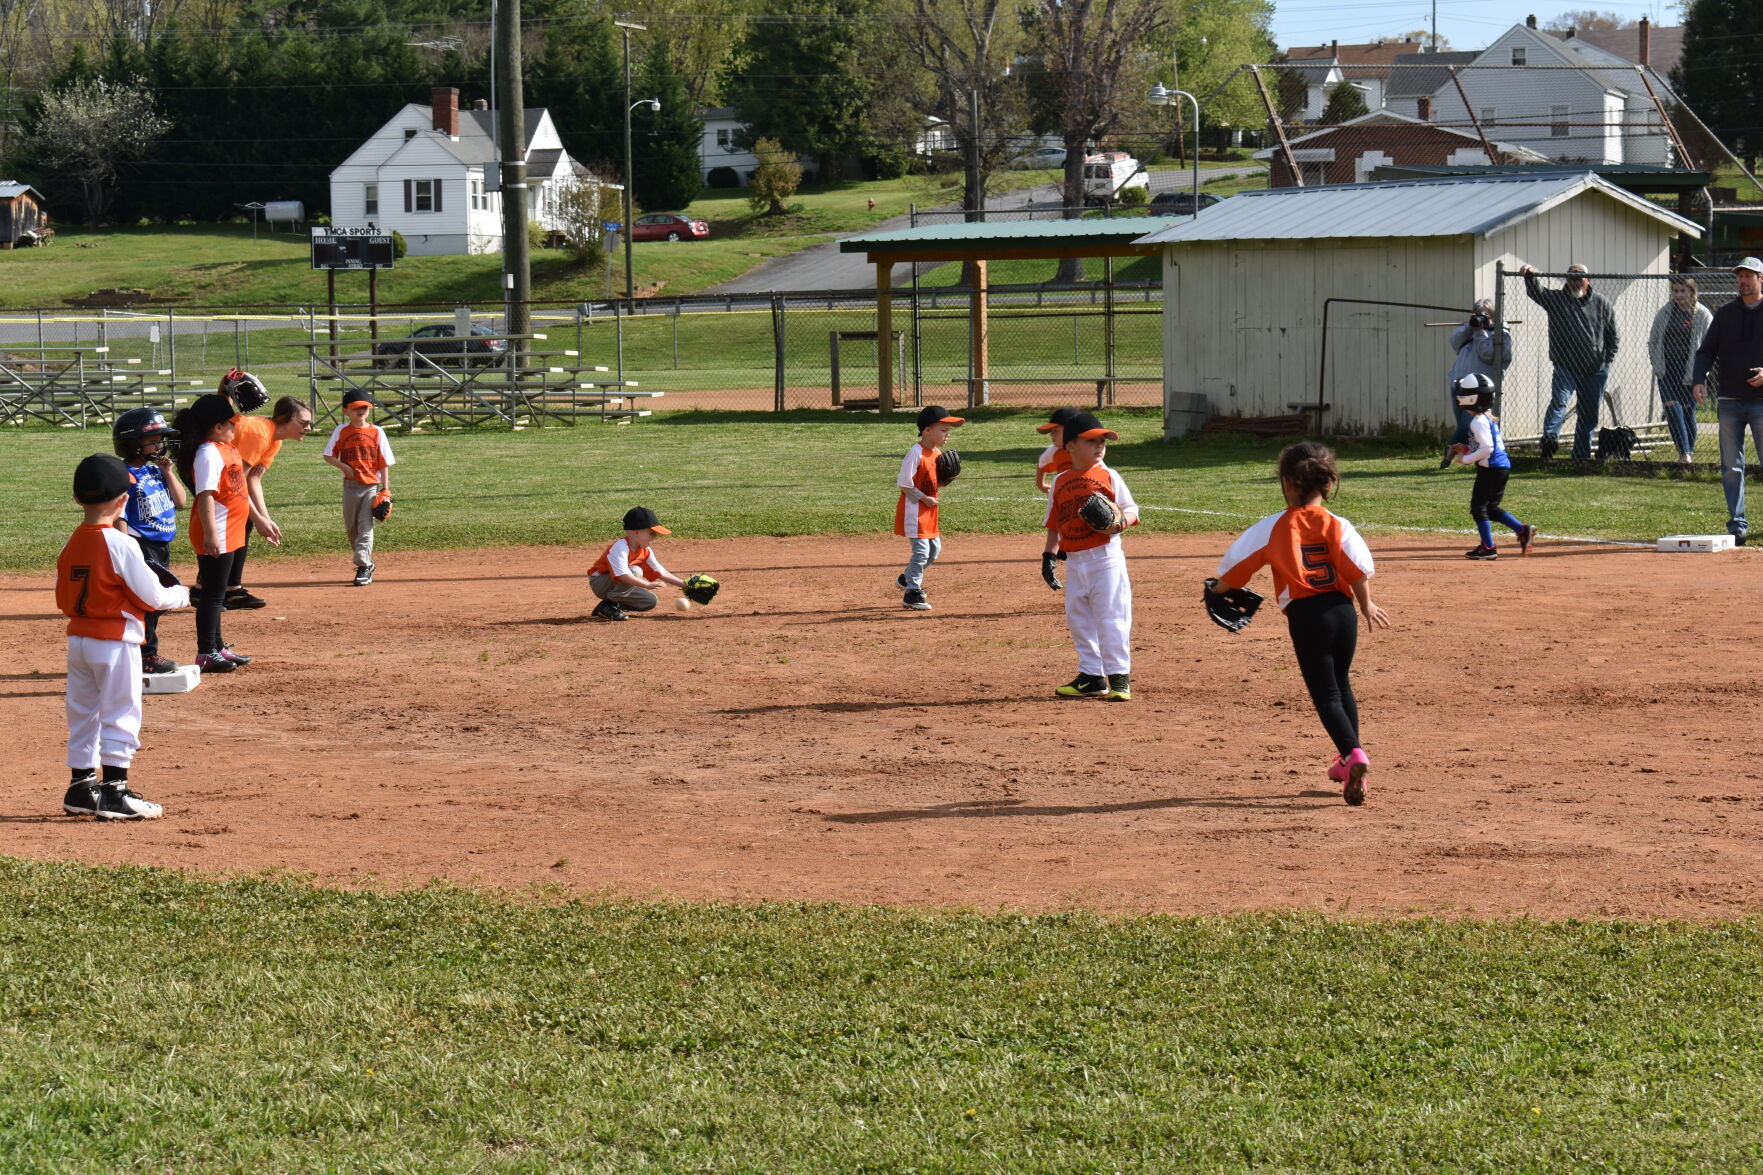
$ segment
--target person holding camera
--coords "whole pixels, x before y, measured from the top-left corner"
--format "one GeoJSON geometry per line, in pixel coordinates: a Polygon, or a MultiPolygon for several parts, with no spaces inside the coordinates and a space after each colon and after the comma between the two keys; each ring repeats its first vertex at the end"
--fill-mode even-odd
{"type": "Polygon", "coordinates": [[[1511,332],[1503,323],[1496,327],[1494,302],[1486,297],[1476,300],[1466,321],[1455,328],[1450,340],[1455,357],[1447,376],[1448,395],[1455,414],[1456,427],[1447,445],[1440,469],[1449,468],[1455,459],[1455,446],[1468,443],[1472,415],[1459,404],[1457,391],[1465,377],[1486,375],[1496,387],[1513,357],[1513,342],[1511,332]]]}
{"type": "Polygon", "coordinates": [[[1550,402],[1545,415],[1539,449],[1545,459],[1552,458],[1557,448],[1559,432],[1566,418],[1569,403],[1576,401],[1577,415],[1572,452],[1573,459],[1583,461],[1591,459],[1591,440],[1598,423],[1600,407],[1612,363],[1618,351],[1619,339],[1613,308],[1603,296],[1594,292],[1585,265],[1570,265],[1562,289],[1542,290],[1533,265],[1521,266],[1527,296],[1544,309],[1548,320],[1549,357],[1553,367],[1550,402]]]}

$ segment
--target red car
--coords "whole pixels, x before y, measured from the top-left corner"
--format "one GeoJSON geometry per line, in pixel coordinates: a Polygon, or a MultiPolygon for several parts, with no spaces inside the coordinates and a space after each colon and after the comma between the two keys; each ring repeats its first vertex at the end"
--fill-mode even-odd
{"type": "Polygon", "coordinates": [[[634,222],[631,237],[633,241],[665,240],[670,241],[705,239],[709,238],[709,227],[706,222],[683,214],[673,213],[651,213],[637,217],[634,222]]]}

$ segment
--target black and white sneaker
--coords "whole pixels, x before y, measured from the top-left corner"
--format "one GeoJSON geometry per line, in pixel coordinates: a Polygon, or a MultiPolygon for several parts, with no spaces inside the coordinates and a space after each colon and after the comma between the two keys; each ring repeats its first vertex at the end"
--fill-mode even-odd
{"type": "Polygon", "coordinates": [[[367,586],[372,583],[375,564],[356,565],[354,578],[352,582],[353,586],[367,586]]]}
{"type": "Polygon", "coordinates": [[[64,797],[63,806],[65,814],[75,816],[96,816],[99,810],[100,798],[100,790],[96,774],[92,772],[71,783],[64,797]]]}
{"type": "Polygon", "coordinates": [[[931,611],[931,606],[922,589],[909,589],[903,594],[902,605],[906,609],[918,611],[931,611]]]}
{"type": "Polygon", "coordinates": [[[103,784],[100,790],[99,803],[95,815],[99,820],[135,820],[160,818],[163,814],[162,807],[143,798],[129,789],[126,783],[103,784]]]}
{"type": "Polygon", "coordinates": [[[613,622],[624,621],[628,619],[627,613],[617,604],[609,600],[602,600],[591,613],[591,618],[602,621],[613,622]]]}
{"type": "Polygon", "coordinates": [[[252,594],[247,590],[241,588],[228,590],[223,600],[223,610],[246,610],[259,609],[266,606],[267,601],[252,594]]]}

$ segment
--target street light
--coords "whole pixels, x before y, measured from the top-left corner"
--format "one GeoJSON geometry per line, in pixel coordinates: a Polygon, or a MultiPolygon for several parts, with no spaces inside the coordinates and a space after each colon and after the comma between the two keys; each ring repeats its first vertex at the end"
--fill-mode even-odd
{"type": "Polygon", "coordinates": [[[1193,108],[1192,173],[1192,214],[1196,217],[1200,209],[1199,150],[1200,120],[1200,109],[1198,101],[1192,94],[1182,90],[1167,88],[1160,81],[1153,86],[1147,99],[1154,106],[1176,106],[1179,112],[1180,99],[1186,98],[1193,108]]]}
{"type": "Polygon", "coordinates": [[[634,300],[634,273],[632,255],[632,175],[631,112],[637,105],[650,105],[652,111],[658,111],[660,103],[654,98],[631,103],[630,35],[632,31],[646,31],[646,26],[638,23],[614,20],[614,26],[623,30],[623,62],[625,111],[624,116],[624,173],[623,224],[627,301],[634,300]]]}

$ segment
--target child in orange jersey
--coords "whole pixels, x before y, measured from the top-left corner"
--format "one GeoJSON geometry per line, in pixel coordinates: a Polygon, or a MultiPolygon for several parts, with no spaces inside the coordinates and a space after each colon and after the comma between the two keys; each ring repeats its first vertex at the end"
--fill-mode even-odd
{"type": "Polygon", "coordinates": [[[189,535],[198,560],[198,575],[195,593],[198,665],[203,674],[230,672],[249,663],[251,659],[231,649],[222,636],[221,616],[232,560],[245,543],[245,525],[253,509],[246,491],[244,467],[233,441],[236,435],[234,404],[225,396],[208,393],[177,414],[173,424],[184,440],[179,449],[178,469],[194,497],[189,535]]]}
{"type": "Polygon", "coordinates": [[[135,540],[116,527],[129,501],[133,477],[118,457],[96,453],[82,461],[74,473],[73,494],[85,516],[57,559],[56,600],[59,608],[68,618],[66,713],[69,731],[67,762],[72,775],[62,806],[69,815],[90,815],[102,820],[133,820],[159,817],[163,810],[130,790],[129,769],[140,742],[142,681],[141,650],[148,614],[189,605],[189,594],[166,570],[162,575],[150,568],[135,540]]]}
{"type": "Polygon", "coordinates": [[[936,461],[953,428],[961,426],[965,419],[954,416],[941,406],[926,406],[917,416],[919,439],[905,454],[897,480],[899,492],[893,532],[909,541],[910,553],[905,569],[896,579],[896,587],[903,591],[902,606],[910,610],[929,611],[931,606],[923,589],[923,577],[927,568],[939,559],[941,548],[938,515],[940,489],[936,473],[936,461]]]}
{"type": "MultiPolygon", "coordinates": [[[[1064,446],[1064,425],[1068,418],[1078,413],[1078,408],[1062,407],[1054,410],[1047,423],[1037,427],[1037,432],[1048,435],[1049,443],[1037,460],[1036,489],[1043,494],[1049,492],[1050,479],[1071,468],[1071,456],[1064,446]]],[[[1063,556],[1056,551],[1043,551],[1041,558],[1042,578],[1050,589],[1057,591],[1062,588],[1057,571],[1057,563],[1063,556]]]]}
{"type": "Polygon", "coordinates": [[[628,611],[647,612],[657,607],[658,597],[650,588],[658,582],[683,588],[685,580],[662,567],[651,546],[654,536],[668,536],[672,531],[662,526],[654,510],[639,506],[627,511],[623,518],[624,536],[610,544],[591,567],[589,574],[589,588],[600,601],[591,614],[592,618],[603,621],[625,621],[628,611]]]}
{"type": "Polygon", "coordinates": [[[1339,755],[1327,770],[1330,779],[1342,784],[1347,804],[1363,804],[1370,761],[1360,744],[1358,709],[1349,678],[1358,632],[1355,601],[1367,622],[1381,628],[1389,627],[1388,615],[1370,599],[1368,584],[1375,568],[1371,553],[1352,523],[1329,512],[1324,505],[1340,480],[1333,452],[1313,441],[1289,445],[1280,456],[1278,469],[1288,509],[1262,519],[1237,538],[1220,561],[1216,574],[1220,586],[1243,588],[1263,564],[1271,568],[1276,601],[1285,614],[1298,663],[1312,700],[1339,755]]]}
{"type": "Polygon", "coordinates": [[[345,419],[333,432],[322,455],[326,462],[343,473],[342,511],[355,562],[353,586],[371,585],[375,567],[372,557],[374,542],[374,500],[382,490],[389,494],[389,469],[395,462],[385,431],[368,421],[375,401],[368,392],[352,390],[344,394],[342,408],[345,419]]]}
{"type": "MultiPolygon", "coordinates": [[[[262,486],[264,476],[272,465],[284,440],[302,440],[313,427],[313,412],[305,402],[289,396],[278,399],[271,417],[240,414],[235,417],[236,437],[235,441],[246,475],[246,490],[252,504],[252,518],[264,518],[263,537],[273,546],[281,546],[281,532],[269,513],[262,486]]],[[[263,608],[267,602],[250,592],[243,584],[244,566],[250,550],[250,535],[257,525],[252,521],[247,523],[245,544],[236,555],[231,569],[224,607],[228,610],[263,608]]]]}
{"type": "Polygon", "coordinates": [[[1064,446],[1071,455],[1071,468],[1053,476],[1043,525],[1047,532],[1043,559],[1063,549],[1067,565],[1065,612],[1078,656],[1078,677],[1055,690],[1056,696],[1070,698],[1103,696],[1112,701],[1129,701],[1132,594],[1119,534],[1140,521],[1138,507],[1121,475],[1104,464],[1107,441],[1118,440],[1118,433],[1104,428],[1093,414],[1074,411],[1063,424],[1064,446]],[[1080,507],[1094,493],[1110,498],[1120,510],[1121,522],[1109,531],[1096,531],[1081,516],[1080,507]]]}

